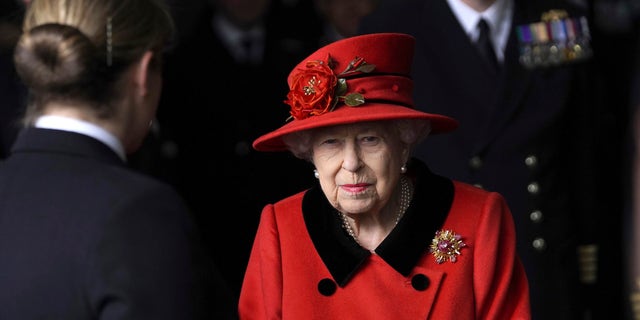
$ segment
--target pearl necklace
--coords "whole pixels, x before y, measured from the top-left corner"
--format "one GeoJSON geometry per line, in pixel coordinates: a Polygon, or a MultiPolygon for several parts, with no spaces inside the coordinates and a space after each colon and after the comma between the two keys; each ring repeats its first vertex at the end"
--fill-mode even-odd
{"type": "MultiPolygon", "coordinates": [[[[402,217],[410,204],[412,196],[412,189],[408,180],[405,176],[402,176],[400,180],[401,188],[400,203],[400,207],[395,220],[394,227],[398,224],[399,221],[402,217]]],[[[356,243],[360,244],[355,233],[353,229],[348,221],[348,218],[345,213],[339,212],[340,216],[342,220],[342,225],[344,229],[356,242],[356,243]]]]}

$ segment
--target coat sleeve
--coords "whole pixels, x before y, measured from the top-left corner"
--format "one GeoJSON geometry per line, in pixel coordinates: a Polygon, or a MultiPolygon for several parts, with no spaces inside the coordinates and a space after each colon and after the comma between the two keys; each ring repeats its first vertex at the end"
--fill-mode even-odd
{"type": "Polygon", "coordinates": [[[528,281],[522,264],[516,252],[516,238],[514,222],[510,211],[503,197],[497,193],[490,193],[482,211],[483,213],[479,223],[477,243],[483,245],[482,250],[475,250],[474,284],[478,319],[502,319],[527,320],[531,318],[530,313],[528,281]]]}
{"type": "Polygon", "coordinates": [[[239,307],[240,319],[247,320],[270,319],[282,319],[282,266],[279,235],[275,217],[275,210],[273,205],[267,205],[263,210],[245,274],[240,294],[239,307]]]}

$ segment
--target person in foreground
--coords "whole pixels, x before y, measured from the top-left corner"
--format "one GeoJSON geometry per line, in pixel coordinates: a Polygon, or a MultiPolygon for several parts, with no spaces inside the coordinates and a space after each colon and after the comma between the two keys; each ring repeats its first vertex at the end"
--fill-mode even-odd
{"type": "Polygon", "coordinates": [[[200,236],[183,201],[170,186],[133,171],[127,165],[126,156],[139,147],[147,133],[156,110],[161,88],[162,49],[173,33],[172,20],[160,0],[33,0],[29,7],[23,25],[23,32],[14,54],[17,72],[29,89],[30,100],[21,130],[8,158],[0,166],[0,320],[58,319],[237,319],[237,304],[231,300],[224,281],[201,246],[200,236]]]}
{"type": "Polygon", "coordinates": [[[290,90],[286,102],[290,107],[290,121],[279,128],[256,139],[252,146],[259,151],[288,151],[313,164],[319,184],[301,192],[264,207],[241,290],[238,314],[243,319],[530,319],[529,286],[520,260],[515,251],[515,231],[510,211],[502,195],[440,176],[411,154],[414,146],[428,135],[449,132],[458,126],[457,120],[444,116],[415,110],[411,98],[413,82],[409,77],[415,41],[411,35],[393,33],[380,33],[357,36],[337,41],[319,49],[295,67],[288,77],[290,90]]]}

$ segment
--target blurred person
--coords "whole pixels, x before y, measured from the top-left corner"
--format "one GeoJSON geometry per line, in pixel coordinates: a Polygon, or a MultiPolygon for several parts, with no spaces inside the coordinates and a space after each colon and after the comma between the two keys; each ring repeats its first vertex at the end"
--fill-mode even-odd
{"type": "Polygon", "coordinates": [[[624,230],[625,258],[626,268],[624,285],[625,293],[626,319],[640,320],[640,231],[640,182],[640,5],[633,20],[634,26],[612,38],[620,42],[614,48],[620,49],[624,45],[624,50],[607,51],[617,58],[620,65],[610,61],[610,65],[616,66],[621,69],[614,73],[617,77],[609,81],[616,81],[618,93],[617,99],[624,97],[623,93],[627,93],[628,101],[628,115],[626,129],[626,138],[622,141],[626,147],[624,155],[620,158],[624,159],[625,164],[623,173],[625,190],[625,205],[624,230]],[[628,53],[631,60],[620,60],[620,53],[628,53]],[[624,86],[624,80],[629,80],[629,86],[624,86]],[[628,50],[630,43],[633,50],[628,50]],[[630,78],[624,78],[624,74],[630,78]]]}
{"type": "Polygon", "coordinates": [[[448,114],[460,121],[460,128],[455,133],[434,137],[415,149],[415,155],[427,163],[436,172],[504,195],[514,217],[517,233],[517,249],[525,267],[530,282],[532,319],[601,319],[618,318],[621,311],[619,289],[620,264],[616,257],[621,245],[615,241],[620,231],[612,221],[617,221],[619,201],[609,196],[620,192],[601,178],[611,172],[600,158],[610,150],[603,141],[615,141],[601,108],[594,57],[587,54],[596,50],[590,46],[591,27],[587,8],[564,1],[477,0],[398,0],[381,2],[372,14],[364,18],[359,29],[362,34],[380,32],[403,32],[416,36],[417,47],[412,75],[415,82],[414,100],[424,111],[448,114]],[[550,54],[553,46],[561,53],[576,48],[563,40],[575,40],[582,52],[568,51],[567,55],[529,56],[526,44],[550,54]],[[482,37],[484,26],[488,26],[487,37],[482,37]]]}
{"type": "Polygon", "coordinates": [[[208,0],[164,0],[168,5],[176,27],[176,33],[170,46],[177,46],[182,39],[182,38],[192,34],[195,30],[198,19],[193,19],[196,17],[204,10],[206,10],[208,0]]]}
{"type": "MultiPolygon", "coordinates": [[[[286,92],[286,86],[272,79],[283,76],[297,61],[315,49],[317,34],[308,39],[298,34],[301,28],[292,21],[306,17],[297,6],[291,7],[274,0],[210,0],[198,16],[193,17],[196,26],[191,34],[186,34],[168,54],[165,66],[165,82],[158,112],[158,123],[161,139],[160,146],[168,146],[168,165],[162,177],[176,186],[194,212],[197,222],[202,228],[209,249],[237,297],[262,206],[266,201],[277,198],[313,179],[306,174],[307,168],[289,155],[267,157],[251,149],[251,141],[267,129],[283,123],[283,119],[277,118],[263,105],[283,104],[282,97],[286,92]],[[220,210],[220,202],[234,207],[232,211],[220,210]],[[229,233],[219,232],[221,224],[229,233]],[[254,42],[248,46],[249,37],[254,42]],[[293,19],[281,19],[282,15],[293,19]],[[249,46],[249,54],[244,51],[249,46]]],[[[315,25],[314,19],[307,19],[305,26],[315,25]]]]}
{"type": "Polygon", "coordinates": [[[379,0],[314,0],[315,6],[323,24],[323,32],[320,41],[320,45],[323,46],[331,42],[356,35],[358,32],[358,27],[362,18],[372,12],[378,4],[379,0]]]}
{"type": "Polygon", "coordinates": [[[13,62],[13,50],[21,32],[21,25],[26,5],[29,1],[17,0],[6,1],[0,2],[0,98],[0,139],[0,159],[4,159],[7,155],[20,127],[20,119],[24,112],[24,108],[26,97],[26,89],[17,76],[13,62]]]}
{"type": "Polygon", "coordinates": [[[640,227],[640,124],[640,101],[635,100],[635,102],[630,123],[630,148],[629,153],[630,157],[628,165],[629,173],[627,201],[628,207],[628,214],[626,218],[627,224],[625,234],[628,245],[624,248],[627,255],[625,262],[627,263],[625,287],[626,299],[626,319],[640,319],[640,235],[638,231],[640,227]]]}
{"type": "MultiPolygon", "coordinates": [[[[508,207],[501,195],[441,176],[411,154],[414,147],[428,135],[450,132],[458,126],[456,120],[442,115],[426,113],[414,109],[411,95],[414,87],[410,75],[415,40],[407,34],[384,33],[351,37],[334,42],[314,52],[295,67],[288,77],[289,91],[286,102],[290,107],[289,123],[261,136],[253,142],[254,149],[264,152],[289,151],[298,158],[313,165],[317,182],[307,188],[264,207],[240,295],[239,312],[242,319],[530,319],[528,283],[523,267],[516,253],[514,224],[508,207]]],[[[273,105],[272,112],[287,116],[273,105]]]]}
{"type": "MultiPolygon", "coordinates": [[[[607,188],[608,194],[607,213],[621,211],[622,215],[608,213],[606,221],[598,226],[603,230],[615,230],[614,235],[605,237],[609,244],[602,246],[610,256],[603,265],[602,273],[608,272],[624,279],[615,281],[619,286],[607,286],[616,290],[609,289],[604,294],[615,298],[624,304],[625,316],[620,319],[640,319],[640,259],[638,242],[639,210],[637,193],[639,184],[637,178],[639,173],[637,147],[640,141],[637,110],[640,105],[640,3],[636,0],[591,0],[594,27],[593,34],[594,52],[604,93],[601,99],[606,107],[605,112],[600,118],[607,128],[603,129],[606,134],[598,135],[600,141],[599,156],[603,162],[609,164],[601,174],[604,179],[599,183],[607,188]],[[619,272],[617,260],[624,263],[625,272],[619,272]],[[618,287],[623,287],[624,296],[619,298],[618,287]]],[[[618,310],[618,305],[610,304],[609,309],[618,310]]],[[[611,318],[605,314],[602,319],[611,318]]]]}
{"type": "Polygon", "coordinates": [[[31,0],[8,0],[0,3],[0,52],[4,53],[8,52],[12,52],[22,32],[22,23],[26,9],[31,2],[31,0]]]}
{"type": "Polygon", "coordinates": [[[22,19],[27,2],[22,0],[11,0],[0,3],[0,51],[3,52],[12,50],[20,35],[20,28],[22,19]]]}
{"type": "Polygon", "coordinates": [[[22,128],[7,159],[0,164],[0,313],[0,320],[57,319],[236,319],[237,310],[226,285],[203,247],[201,237],[184,202],[171,187],[127,168],[127,155],[138,148],[149,130],[149,123],[155,114],[162,86],[162,49],[174,31],[171,16],[159,0],[33,0],[29,6],[24,20],[23,31],[14,53],[16,71],[29,90],[29,101],[22,128]]]}

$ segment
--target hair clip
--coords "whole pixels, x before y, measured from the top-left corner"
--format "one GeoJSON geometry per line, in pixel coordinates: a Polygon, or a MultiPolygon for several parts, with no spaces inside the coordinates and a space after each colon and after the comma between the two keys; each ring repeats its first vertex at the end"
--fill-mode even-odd
{"type": "Polygon", "coordinates": [[[111,66],[112,64],[112,18],[108,16],[107,20],[106,29],[106,40],[107,60],[107,66],[111,66]]]}

